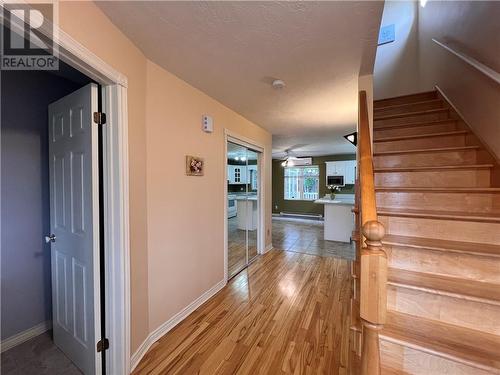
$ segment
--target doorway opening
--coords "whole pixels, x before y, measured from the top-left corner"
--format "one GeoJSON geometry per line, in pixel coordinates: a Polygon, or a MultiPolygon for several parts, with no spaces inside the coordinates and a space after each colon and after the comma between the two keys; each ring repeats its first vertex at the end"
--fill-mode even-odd
{"type": "Polygon", "coordinates": [[[294,157],[288,156],[284,159],[274,159],[272,167],[273,209],[272,228],[274,249],[320,256],[353,259],[355,255],[355,248],[351,239],[354,228],[354,216],[352,209],[354,205],[356,166],[356,154],[338,155],[328,155],[308,157],[294,157]]]}
{"type": "Polygon", "coordinates": [[[260,169],[262,152],[250,146],[239,143],[235,140],[227,140],[227,147],[226,161],[227,171],[227,275],[229,280],[249,265],[259,254],[259,246],[261,235],[261,208],[260,169]]]}
{"type": "MultiPolygon", "coordinates": [[[[80,340],[82,350],[73,350],[73,358],[67,344],[68,334],[58,346],[66,353],[66,363],[74,363],[86,374],[130,374],[130,325],[128,175],[127,79],[53,24],[46,29],[39,30],[48,38],[59,34],[58,40],[52,40],[59,48],[60,70],[47,72],[33,71],[1,71],[2,87],[9,74],[45,74],[46,78],[72,81],[74,85],[65,92],[51,96],[47,93],[55,89],[50,82],[37,85],[36,100],[48,99],[40,113],[32,114],[20,83],[34,83],[30,76],[16,81],[11,89],[2,89],[2,284],[2,327],[1,331],[2,373],[10,366],[14,373],[27,373],[28,369],[19,370],[11,366],[39,364],[35,373],[45,372],[55,374],[65,370],[64,365],[54,357],[43,362],[27,355],[20,360],[9,361],[9,351],[35,337],[34,348],[37,353],[51,346],[52,336],[46,333],[58,325],[67,325],[61,329],[72,334],[73,344],[80,340]],[[13,125],[9,131],[14,141],[26,140],[24,147],[16,147],[14,142],[3,136],[4,118],[7,109],[11,110],[11,124],[16,125],[23,118],[28,117],[31,122],[42,128],[41,122],[45,123],[45,139],[49,145],[56,139],[71,138],[67,145],[62,145],[51,154],[50,146],[42,147],[40,130],[26,129],[23,136],[13,125]],[[24,272],[3,263],[20,254],[12,251],[12,244],[20,245],[24,243],[31,251],[31,257],[25,262],[43,267],[38,272],[39,290],[24,294],[20,289],[37,286],[29,277],[32,271],[24,272]],[[58,235],[52,230],[57,220],[52,214],[63,215],[65,222],[54,229],[66,228],[75,238],[79,237],[85,244],[81,246],[65,246],[70,236],[64,233],[58,235]],[[91,260],[77,257],[63,259],[62,251],[55,256],[53,247],[95,252],[91,260]],[[76,142],[85,133],[83,123],[94,125],[91,138],[92,167],[84,155],[88,142],[76,142]],[[43,321],[31,326],[36,309],[23,306],[31,298],[42,306],[43,321]],[[53,101],[57,103],[66,101],[71,110],[53,111],[53,121],[48,121],[49,105],[53,101]],[[92,175],[92,196],[89,209],[83,196],[88,195],[89,184],[82,182],[88,178],[88,170],[92,175]],[[93,116],[98,107],[99,95],[106,118],[105,125],[93,116]],[[100,230],[103,242],[99,244],[99,235],[93,236],[89,245],[89,223],[100,230]],[[15,173],[29,175],[6,190],[3,185],[14,181],[15,173]],[[13,199],[14,194],[30,193],[31,200],[13,199]],[[9,277],[20,276],[20,282],[6,281],[7,269],[11,272],[9,277]],[[4,100],[15,97],[21,104],[5,104],[4,100]],[[101,301],[99,286],[102,280],[105,286],[104,296],[101,301]],[[99,146],[102,152],[102,166],[98,169],[98,157],[99,146]],[[54,281],[54,273],[59,281],[70,278],[71,285],[54,281]],[[68,151],[67,157],[60,159],[61,151],[68,151]],[[14,159],[4,158],[4,152],[9,152],[14,159]],[[61,187],[54,193],[49,184],[61,187]],[[58,200],[65,203],[63,211],[61,204],[51,205],[58,200]],[[91,362],[82,352],[92,353],[91,362]],[[22,168],[23,163],[32,163],[31,168],[22,168]],[[5,224],[14,224],[15,228],[4,229],[5,224]],[[38,225],[30,225],[28,214],[38,225]],[[15,319],[5,311],[12,308],[15,319]],[[77,98],[86,98],[83,103],[74,102],[77,98]],[[38,229],[36,234],[27,235],[28,231],[38,229]],[[27,316],[30,323],[19,324],[27,316]],[[86,216],[91,214],[94,220],[86,221],[86,216]],[[107,306],[101,317],[101,305],[107,306]],[[85,366],[77,356],[85,357],[85,366]],[[101,272],[99,261],[106,266],[101,272]],[[48,165],[42,161],[43,156],[48,160],[48,165]],[[101,200],[93,199],[101,193],[101,200]],[[98,251],[105,248],[100,258],[98,251]],[[101,333],[101,320],[105,329],[101,333]],[[58,30],[52,34],[46,30],[58,30]],[[99,203],[103,210],[99,215],[99,203]],[[82,198],[79,206],[77,197],[82,198]],[[10,232],[17,235],[8,237],[10,232]]],[[[12,23],[12,31],[19,35],[24,35],[24,24],[12,23]]],[[[24,265],[22,260],[14,259],[14,263],[24,265]]],[[[72,368],[64,373],[77,371],[72,368]]]]}
{"type": "Polygon", "coordinates": [[[42,367],[57,373],[82,371],[86,373],[94,372],[94,341],[100,340],[100,303],[94,306],[94,298],[100,299],[100,276],[94,274],[94,261],[99,267],[99,245],[95,249],[94,238],[99,241],[99,222],[93,216],[99,216],[99,202],[91,185],[98,187],[100,181],[91,175],[99,155],[92,153],[92,113],[97,110],[97,85],[89,78],[63,62],[58,71],[3,71],[1,85],[2,99],[1,144],[2,252],[2,363],[5,372],[31,373],[42,367]],[[97,322],[93,317],[94,313],[99,315],[97,322]],[[32,339],[23,342],[23,337],[32,339]]]}

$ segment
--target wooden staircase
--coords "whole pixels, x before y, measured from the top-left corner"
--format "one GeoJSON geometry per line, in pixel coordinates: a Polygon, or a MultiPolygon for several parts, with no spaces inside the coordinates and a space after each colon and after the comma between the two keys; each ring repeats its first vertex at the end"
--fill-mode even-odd
{"type": "MultiPolygon", "coordinates": [[[[386,234],[382,241],[388,259],[387,282],[387,314],[385,324],[379,334],[382,374],[471,375],[500,374],[500,192],[499,165],[448,103],[436,91],[374,101],[373,161],[378,221],[384,225],[386,234]]],[[[353,318],[353,332],[360,332],[360,323],[353,318]]],[[[354,298],[353,311],[359,309],[354,298]]],[[[354,266],[354,278],[359,276],[354,266]]],[[[361,345],[355,343],[358,353],[361,345]]]]}

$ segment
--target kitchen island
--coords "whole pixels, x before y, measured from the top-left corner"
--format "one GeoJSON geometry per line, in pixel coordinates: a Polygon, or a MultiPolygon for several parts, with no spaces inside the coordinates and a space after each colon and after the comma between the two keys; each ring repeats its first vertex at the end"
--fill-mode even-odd
{"type": "Polygon", "coordinates": [[[256,194],[251,194],[247,195],[236,195],[237,209],[237,217],[238,229],[245,230],[256,230],[258,222],[258,202],[256,194]]]}
{"type": "Polygon", "coordinates": [[[354,206],[354,194],[337,194],[333,200],[328,197],[321,198],[313,202],[315,203],[324,205],[324,239],[326,240],[344,242],[350,242],[352,232],[354,229],[354,213],[351,211],[354,206]]]}

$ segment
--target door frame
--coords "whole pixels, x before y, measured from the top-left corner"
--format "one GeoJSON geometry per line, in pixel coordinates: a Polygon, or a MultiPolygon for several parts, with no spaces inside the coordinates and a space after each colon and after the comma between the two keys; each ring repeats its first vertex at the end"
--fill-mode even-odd
{"type": "MultiPolygon", "coordinates": [[[[104,212],[105,266],[105,301],[106,305],[105,318],[106,336],[111,344],[106,352],[106,374],[130,374],[130,285],[129,178],[127,94],[128,78],[113,68],[62,30],[55,24],[46,21],[39,30],[59,47],[58,58],[101,85],[102,103],[102,110],[106,115],[106,123],[103,127],[103,175],[104,201],[102,205],[104,212]]],[[[22,27],[14,23],[12,30],[20,33],[24,32],[22,27]]],[[[5,23],[4,12],[0,12],[0,20],[5,23]]],[[[30,6],[25,1],[20,2],[30,6]]],[[[96,374],[101,374],[98,368],[96,374]]]]}
{"type": "Polygon", "coordinates": [[[227,284],[229,278],[228,271],[228,199],[227,178],[228,180],[227,169],[228,165],[227,160],[227,145],[229,141],[244,147],[250,148],[259,152],[258,162],[259,180],[258,211],[259,220],[258,227],[257,252],[259,256],[265,253],[265,212],[264,208],[265,196],[265,173],[263,173],[263,161],[265,157],[265,146],[261,143],[225,128],[224,133],[224,209],[224,279],[227,284]]]}

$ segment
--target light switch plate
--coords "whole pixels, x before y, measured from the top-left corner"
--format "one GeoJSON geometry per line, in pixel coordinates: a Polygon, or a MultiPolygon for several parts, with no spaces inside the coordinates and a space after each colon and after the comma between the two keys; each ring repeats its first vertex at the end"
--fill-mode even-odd
{"type": "Polygon", "coordinates": [[[203,115],[202,118],[202,130],[208,133],[214,132],[213,131],[213,118],[207,115],[203,115]]]}

